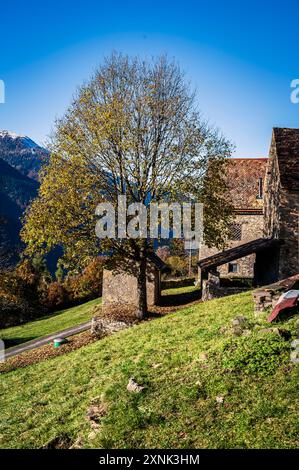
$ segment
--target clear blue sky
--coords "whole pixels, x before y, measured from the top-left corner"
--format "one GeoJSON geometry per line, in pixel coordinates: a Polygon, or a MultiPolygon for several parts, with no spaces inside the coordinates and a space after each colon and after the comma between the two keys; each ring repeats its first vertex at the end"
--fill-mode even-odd
{"type": "Polygon", "coordinates": [[[298,33],[299,9],[299,0],[221,1],[215,0],[211,2],[198,0],[104,1],[86,0],[79,2],[66,0],[38,1],[22,1],[0,2],[0,78],[6,83],[6,104],[0,104],[0,129],[6,129],[28,135],[39,143],[44,143],[52,128],[56,117],[61,116],[67,107],[77,86],[89,78],[97,64],[113,50],[145,56],[167,53],[178,60],[186,75],[198,92],[199,106],[209,121],[219,127],[236,145],[236,156],[265,156],[268,152],[272,126],[299,127],[299,104],[295,105],[290,102],[290,81],[299,77],[298,33]]]}

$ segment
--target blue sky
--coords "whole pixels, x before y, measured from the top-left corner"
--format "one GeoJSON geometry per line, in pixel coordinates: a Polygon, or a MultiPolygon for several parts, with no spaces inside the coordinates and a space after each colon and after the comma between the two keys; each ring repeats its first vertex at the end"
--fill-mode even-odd
{"type": "Polygon", "coordinates": [[[109,1],[94,0],[76,1],[18,1],[4,2],[0,0],[0,78],[6,82],[6,104],[0,104],[0,128],[28,135],[42,145],[50,133],[56,119],[64,113],[78,85],[87,80],[104,56],[115,50],[148,57],[163,53],[176,58],[185,72],[187,78],[197,90],[199,106],[207,119],[222,130],[236,146],[235,156],[267,156],[272,126],[299,127],[299,104],[295,105],[290,102],[290,82],[299,77],[298,30],[299,1],[254,0],[250,1],[168,1],[109,1]]]}

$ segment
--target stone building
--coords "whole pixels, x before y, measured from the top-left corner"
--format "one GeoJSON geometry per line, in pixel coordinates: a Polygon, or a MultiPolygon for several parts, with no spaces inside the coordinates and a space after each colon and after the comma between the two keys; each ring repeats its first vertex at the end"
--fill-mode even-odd
{"type": "MultiPolygon", "coordinates": [[[[299,129],[279,128],[274,128],[273,131],[266,176],[265,193],[264,237],[273,237],[283,242],[275,253],[274,259],[270,260],[272,271],[270,282],[288,277],[299,273],[299,129]]],[[[262,269],[262,265],[257,267],[262,269]]]]}
{"type": "MultiPolygon", "coordinates": [[[[209,285],[209,276],[212,280],[213,288],[217,287],[220,272],[226,264],[238,262],[245,257],[254,255],[253,275],[255,285],[266,285],[299,273],[299,233],[298,229],[299,221],[299,129],[273,128],[270,150],[265,173],[264,194],[263,227],[262,236],[258,233],[256,238],[231,247],[223,252],[212,253],[207,256],[201,256],[198,265],[205,285],[209,285]]],[[[251,178],[249,170],[249,179],[251,178]]]]}
{"type": "MultiPolygon", "coordinates": [[[[232,248],[263,236],[263,225],[264,185],[267,162],[268,158],[234,158],[229,160],[226,172],[227,184],[229,191],[230,202],[234,205],[234,221],[231,225],[230,236],[227,244],[227,248],[232,248]]],[[[235,277],[254,278],[254,273],[255,253],[218,267],[221,277],[235,277]]],[[[210,248],[205,245],[200,248],[199,259],[205,258],[215,254],[219,251],[215,248],[210,248]]]]}
{"type": "MultiPolygon", "coordinates": [[[[123,312],[134,314],[138,306],[137,278],[134,274],[134,267],[132,264],[131,269],[124,270],[119,267],[116,269],[104,269],[103,274],[102,301],[102,309],[104,313],[123,312]]],[[[147,303],[149,307],[159,303],[161,292],[161,271],[166,268],[164,263],[157,255],[153,254],[149,257],[147,264],[147,303]]]]}

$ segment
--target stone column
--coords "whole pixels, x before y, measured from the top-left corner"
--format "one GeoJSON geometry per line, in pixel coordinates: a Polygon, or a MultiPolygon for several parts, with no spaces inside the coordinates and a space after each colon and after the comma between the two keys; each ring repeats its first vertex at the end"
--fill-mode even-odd
{"type": "Polygon", "coordinates": [[[207,279],[203,279],[202,284],[202,299],[203,301],[208,300],[215,298],[219,296],[220,280],[220,274],[216,269],[208,272],[208,277],[207,279]]]}

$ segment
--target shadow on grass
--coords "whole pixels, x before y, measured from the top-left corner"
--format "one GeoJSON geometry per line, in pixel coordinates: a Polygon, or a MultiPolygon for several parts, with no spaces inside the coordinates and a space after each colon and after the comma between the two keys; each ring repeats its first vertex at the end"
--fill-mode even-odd
{"type": "Polygon", "coordinates": [[[160,302],[160,306],[170,307],[181,306],[186,305],[186,304],[200,300],[200,291],[201,290],[197,289],[190,292],[174,294],[166,295],[162,295],[160,302]]]}
{"type": "Polygon", "coordinates": [[[37,339],[37,337],[35,336],[30,336],[32,337],[13,338],[7,339],[3,338],[6,350],[7,349],[17,345],[22,344],[29,341],[37,339]]]}
{"type": "Polygon", "coordinates": [[[273,324],[275,323],[279,324],[279,322],[284,322],[296,318],[294,317],[298,317],[299,319],[299,310],[298,305],[297,307],[289,308],[284,310],[279,313],[278,317],[272,322],[273,324]]]}

